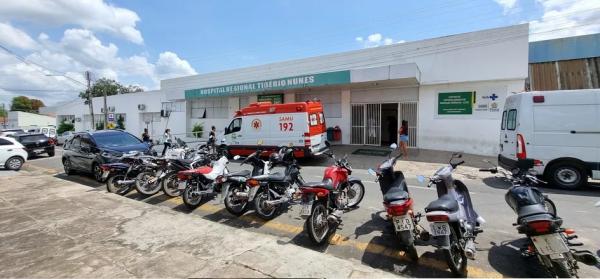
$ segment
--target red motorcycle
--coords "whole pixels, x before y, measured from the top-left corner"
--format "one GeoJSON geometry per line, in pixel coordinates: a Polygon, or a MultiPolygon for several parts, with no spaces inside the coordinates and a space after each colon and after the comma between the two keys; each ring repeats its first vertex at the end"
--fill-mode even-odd
{"type": "Polygon", "coordinates": [[[338,160],[332,153],[324,153],[335,160],[334,165],[325,168],[323,180],[319,182],[306,183],[300,186],[299,189],[302,196],[301,201],[302,208],[300,213],[301,217],[307,219],[305,227],[312,242],[318,245],[323,244],[341,221],[341,216],[344,211],[355,207],[360,203],[364,196],[365,190],[364,186],[360,179],[351,177],[352,169],[347,160],[347,155],[338,160]]]}

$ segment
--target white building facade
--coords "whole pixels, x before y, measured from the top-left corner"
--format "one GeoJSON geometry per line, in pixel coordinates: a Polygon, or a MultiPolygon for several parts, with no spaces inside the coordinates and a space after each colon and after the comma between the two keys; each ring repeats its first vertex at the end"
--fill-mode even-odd
{"type": "MultiPolygon", "coordinates": [[[[147,125],[154,136],[168,126],[174,134],[189,134],[195,124],[203,124],[206,131],[213,125],[222,132],[238,109],[255,101],[289,102],[319,99],[323,103],[327,126],[340,128],[342,132],[341,140],[333,144],[384,145],[397,141],[397,130],[402,120],[408,120],[410,147],[454,151],[485,155],[497,155],[501,111],[507,94],[523,91],[528,72],[528,25],[507,27],[379,47],[213,73],[163,80],[159,91],[112,96],[107,101],[115,114],[125,114],[125,128],[138,135],[147,125]],[[160,117],[161,110],[170,112],[169,117],[160,117]],[[146,124],[151,114],[151,125],[146,124]],[[139,110],[139,105],[144,105],[144,110],[139,110]]],[[[77,130],[90,129],[89,109],[80,101],[71,107],[64,105],[56,112],[59,122],[64,114],[74,118],[77,130]]],[[[101,98],[95,98],[94,111],[100,115],[101,98]]]]}
{"type": "Polygon", "coordinates": [[[4,128],[7,129],[22,129],[26,130],[35,128],[40,127],[54,126],[56,123],[56,118],[51,116],[44,115],[19,111],[9,111],[7,116],[7,122],[4,128]]]}

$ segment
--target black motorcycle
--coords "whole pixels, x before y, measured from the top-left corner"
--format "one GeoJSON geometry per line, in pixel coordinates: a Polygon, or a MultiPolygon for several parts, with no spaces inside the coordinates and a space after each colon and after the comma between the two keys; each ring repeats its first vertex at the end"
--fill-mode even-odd
{"type": "Polygon", "coordinates": [[[177,173],[181,171],[189,170],[204,166],[208,166],[214,161],[218,159],[217,154],[209,154],[207,150],[201,147],[194,152],[190,152],[185,159],[169,159],[168,163],[164,172],[164,176],[161,180],[161,187],[165,195],[172,197],[176,197],[181,195],[181,191],[178,187],[178,182],[177,173]]]}
{"type": "MultiPolygon", "coordinates": [[[[252,166],[252,170],[245,170],[228,174],[228,175],[218,178],[216,182],[223,184],[223,200],[227,211],[234,215],[239,216],[243,215],[249,209],[249,194],[250,190],[246,184],[246,181],[251,177],[269,173],[270,167],[270,161],[265,161],[261,159],[261,154],[263,154],[263,150],[259,149],[244,159],[239,165],[244,165],[246,164],[252,166]]],[[[234,158],[236,161],[242,157],[236,156],[234,158]]]]}
{"type": "Polygon", "coordinates": [[[557,211],[554,203],[536,187],[540,183],[545,183],[537,178],[534,174],[529,172],[534,166],[534,159],[520,159],[515,169],[510,172],[505,171],[496,167],[487,169],[480,169],[480,171],[502,174],[512,185],[505,195],[505,200],[517,215],[517,222],[513,224],[519,233],[527,236],[527,244],[521,248],[521,256],[526,257],[536,257],[552,276],[563,278],[577,277],[578,261],[591,266],[598,264],[598,260],[592,252],[585,250],[577,250],[570,247],[584,245],[580,243],[570,241],[577,238],[574,230],[562,228],[563,220],[557,216],[557,211]]]}
{"type": "Polygon", "coordinates": [[[102,179],[106,181],[107,189],[108,192],[122,195],[126,194],[135,188],[136,177],[146,168],[147,161],[153,157],[136,152],[127,153],[119,157],[113,158],[119,162],[103,164],[100,167],[102,171],[102,179]]]}

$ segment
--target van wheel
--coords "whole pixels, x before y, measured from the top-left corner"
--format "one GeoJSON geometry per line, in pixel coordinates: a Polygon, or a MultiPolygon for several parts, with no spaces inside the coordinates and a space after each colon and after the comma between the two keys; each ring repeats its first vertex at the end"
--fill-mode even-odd
{"type": "Polygon", "coordinates": [[[570,162],[558,162],[550,166],[546,175],[546,179],[550,181],[554,185],[560,188],[568,190],[574,190],[580,188],[586,184],[587,180],[587,174],[584,167],[576,163],[570,162]]]}

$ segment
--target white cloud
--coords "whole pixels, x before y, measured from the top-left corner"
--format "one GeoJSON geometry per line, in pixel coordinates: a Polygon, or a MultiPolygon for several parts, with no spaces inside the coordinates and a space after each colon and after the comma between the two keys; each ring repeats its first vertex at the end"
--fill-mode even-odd
{"type": "Polygon", "coordinates": [[[8,23],[4,23],[0,22],[0,43],[9,46],[27,50],[36,48],[37,44],[28,34],[21,30],[15,27],[8,23]]]}
{"type": "Polygon", "coordinates": [[[376,47],[384,45],[390,45],[396,43],[403,43],[404,41],[402,40],[398,41],[394,41],[393,39],[388,37],[384,37],[381,33],[374,33],[367,36],[366,39],[360,36],[355,38],[355,40],[363,45],[363,47],[367,48],[376,47]]]}
{"type": "Polygon", "coordinates": [[[123,8],[116,7],[101,0],[28,0],[26,1],[4,1],[0,7],[0,19],[5,19],[18,20],[37,23],[44,26],[49,25],[66,26],[73,25],[79,25],[86,29],[97,31],[110,32],[130,41],[139,44],[143,43],[141,32],[137,29],[136,24],[140,19],[138,15],[133,11],[123,8]]]}
{"type": "Polygon", "coordinates": [[[531,33],[530,38],[531,41],[543,40],[563,37],[574,36],[596,33],[600,32],[600,12],[597,11],[600,9],[600,1],[580,0],[536,0],[536,2],[542,6],[544,11],[543,16],[538,20],[534,20],[530,22],[530,29],[531,33]]]}
{"type": "Polygon", "coordinates": [[[179,76],[191,75],[196,74],[196,72],[187,61],[179,58],[176,53],[171,52],[167,51],[160,54],[158,60],[156,64],[155,73],[159,79],[164,79],[171,78],[179,76]]]}
{"type": "Polygon", "coordinates": [[[135,84],[147,89],[153,89],[158,88],[161,79],[196,74],[196,72],[190,64],[173,52],[167,51],[160,53],[155,62],[150,62],[146,54],[124,57],[119,55],[119,49],[116,45],[109,43],[104,43],[89,30],[83,29],[67,29],[59,40],[53,40],[43,33],[38,36],[37,42],[41,47],[25,56],[28,61],[33,61],[51,70],[47,70],[38,66],[24,63],[5,53],[0,51],[0,88],[9,89],[26,89],[43,90],[26,92],[14,91],[9,93],[1,92],[0,101],[8,104],[13,96],[22,95],[39,98],[47,104],[53,104],[77,98],[78,91],[84,87],[62,76],[45,76],[49,74],[66,73],[68,76],[83,82],[83,71],[90,70],[96,79],[104,77],[117,80],[126,85],[135,84]]]}
{"type": "Polygon", "coordinates": [[[517,1],[518,0],[494,0],[495,2],[504,8],[504,13],[506,14],[512,9],[516,7],[517,1]]]}

